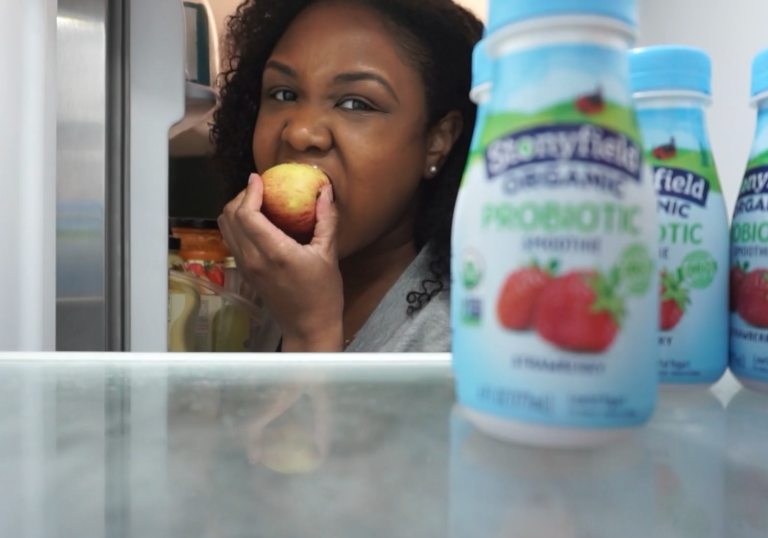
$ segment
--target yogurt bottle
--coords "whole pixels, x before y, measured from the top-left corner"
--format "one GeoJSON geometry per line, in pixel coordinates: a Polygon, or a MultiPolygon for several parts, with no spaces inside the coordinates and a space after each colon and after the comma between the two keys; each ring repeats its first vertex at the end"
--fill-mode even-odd
{"type": "Polygon", "coordinates": [[[727,212],[707,133],[704,113],[711,96],[711,61],[704,51],[690,47],[662,46],[634,50],[630,55],[630,71],[638,119],[644,143],[646,159],[652,167],[655,187],[658,196],[660,297],[659,344],[659,382],[680,386],[710,385],[719,380],[728,365],[728,321],[727,317],[729,249],[727,212]]]}
{"type": "Polygon", "coordinates": [[[467,171],[469,172],[475,162],[482,163],[482,155],[480,145],[480,140],[487,115],[493,87],[493,64],[486,51],[486,40],[484,39],[477,43],[473,52],[472,67],[472,87],[469,98],[477,105],[476,123],[470,150],[471,155],[468,162],[467,171]]]}
{"type": "Polygon", "coordinates": [[[768,49],[756,56],[753,64],[752,83],[752,99],[758,110],[757,130],[751,153],[734,212],[731,234],[730,302],[730,367],[735,376],[748,388],[768,392],[768,49]]]}
{"type": "Polygon", "coordinates": [[[657,396],[658,275],[656,266],[658,228],[655,197],[650,170],[644,165],[640,138],[631,96],[627,53],[636,25],[637,0],[495,0],[490,3],[490,25],[486,48],[494,63],[492,98],[479,142],[483,161],[480,177],[465,184],[454,230],[455,282],[453,289],[453,349],[458,398],[469,419],[484,433],[517,442],[542,446],[593,446],[623,437],[650,419],[657,396]]]}

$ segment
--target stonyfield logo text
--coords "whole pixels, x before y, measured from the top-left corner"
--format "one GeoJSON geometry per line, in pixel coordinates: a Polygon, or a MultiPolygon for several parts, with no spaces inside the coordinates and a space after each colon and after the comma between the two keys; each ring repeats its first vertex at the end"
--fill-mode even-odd
{"type": "Polygon", "coordinates": [[[629,179],[640,183],[642,172],[642,160],[640,147],[622,134],[594,125],[556,125],[532,129],[505,136],[490,143],[486,151],[486,164],[489,181],[503,176],[504,191],[508,194],[513,194],[521,190],[537,187],[571,187],[594,188],[608,192],[619,198],[623,197],[623,184],[629,179]]]}
{"type": "Polygon", "coordinates": [[[734,212],[734,217],[744,214],[755,213],[764,213],[768,212],[768,166],[762,166],[748,169],[742,182],[741,188],[734,212]]]}
{"type": "Polygon", "coordinates": [[[739,198],[741,197],[768,193],[768,166],[762,166],[747,170],[741,186],[739,198]]]}
{"type": "Polygon", "coordinates": [[[705,207],[709,192],[709,182],[704,178],[688,171],[674,168],[660,167],[654,167],[654,184],[658,195],[675,197],[700,206],[705,207]]]}

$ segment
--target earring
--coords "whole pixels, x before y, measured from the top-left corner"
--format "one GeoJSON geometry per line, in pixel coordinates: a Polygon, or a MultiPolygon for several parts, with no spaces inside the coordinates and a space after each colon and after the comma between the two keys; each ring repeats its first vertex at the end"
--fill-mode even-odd
{"type": "Polygon", "coordinates": [[[434,165],[430,167],[429,172],[434,175],[435,174],[439,171],[438,170],[437,166],[434,165]]]}

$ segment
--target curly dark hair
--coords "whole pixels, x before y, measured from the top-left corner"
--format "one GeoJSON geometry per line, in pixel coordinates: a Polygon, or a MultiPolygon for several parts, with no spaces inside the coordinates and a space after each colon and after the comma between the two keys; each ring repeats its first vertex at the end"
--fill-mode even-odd
{"type": "MultiPolygon", "coordinates": [[[[442,291],[450,287],[451,228],[455,201],[469,150],[475,119],[475,106],[468,97],[471,84],[471,60],[473,48],[482,35],[483,25],[473,14],[449,0],[345,0],[374,8],[390,23],[400,45],[422,77],[426,91],[428,128],[434,126],[450,111],[458,110],[463,118],[464,128],[437,177],[421,184],[419,208],[414,226],[414,240],[418,250],[430,246],[430,277],[422,282],[421,289],[410,292],[407,297],[409,315],[420,309],[442,291]]],[[[229,19],[223,48],[227,60],[222,73],[221,105],[215,114],[211,135],[215,146],[214,159],[221,173],[230,197],[234,197],[245,188],[250,174],[256,172],[252,151],[252,135],[259,111],[263,69],[275,46],[294,18],[309,5],[319,0],[245,0],[229,19]]]]}

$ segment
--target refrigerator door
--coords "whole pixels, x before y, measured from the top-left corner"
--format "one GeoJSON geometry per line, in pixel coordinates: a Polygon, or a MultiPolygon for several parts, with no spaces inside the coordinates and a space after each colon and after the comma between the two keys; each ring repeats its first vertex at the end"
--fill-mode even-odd
{"type": "Polygon", "coordinates": [[[182,118],[184,111],[184,14],[181,0],[59,0],[58,8],[57,229],[56,270],[57,302],[57,351],[166,351],[167,316],[168,139],[170,127],[182,118]]]}
{"type": "MultiPolygon", "coordinates": [[[[122,53],[110,27],[110,16],[118,16],[122,10],[121,2],[106,0],[59,0],[57,19],[57,153],[56,262],[57,312],[56,349],[60,351],[101,351],[119,349],[120,345],[110,346],[110,337],[120,341],[120,328],[114,329],[114,314],[110,312],[110,270],[120,271],[120,259],[115,263],[110,257],[110,249],[123,250],[111,240],[115,224],[121,225],[121,206],[111,207],[111,197],[120,197],[121,177],[113,174],[112,163],[120,154],[110,154],[110,144],[115,138],[109,130],[121,117],[110,115],[112,85],[110,68],[117,74],[122,74],[122,53]]],[[[113,301],[112,306],[119,307],[119,301],[113,301]]]]}
{"type": "Polygon", "coordinates": [[[168,279],[167,266],[169,129],[183,118],[185,106],[185,45],[183,4],[178,0],[131,0],[129,29],[130,45],[129,117],[130,123],[129,189],[130,283],[128,294],[130,307],[127,347],[132,352],[167,352],[168,279]]]}

